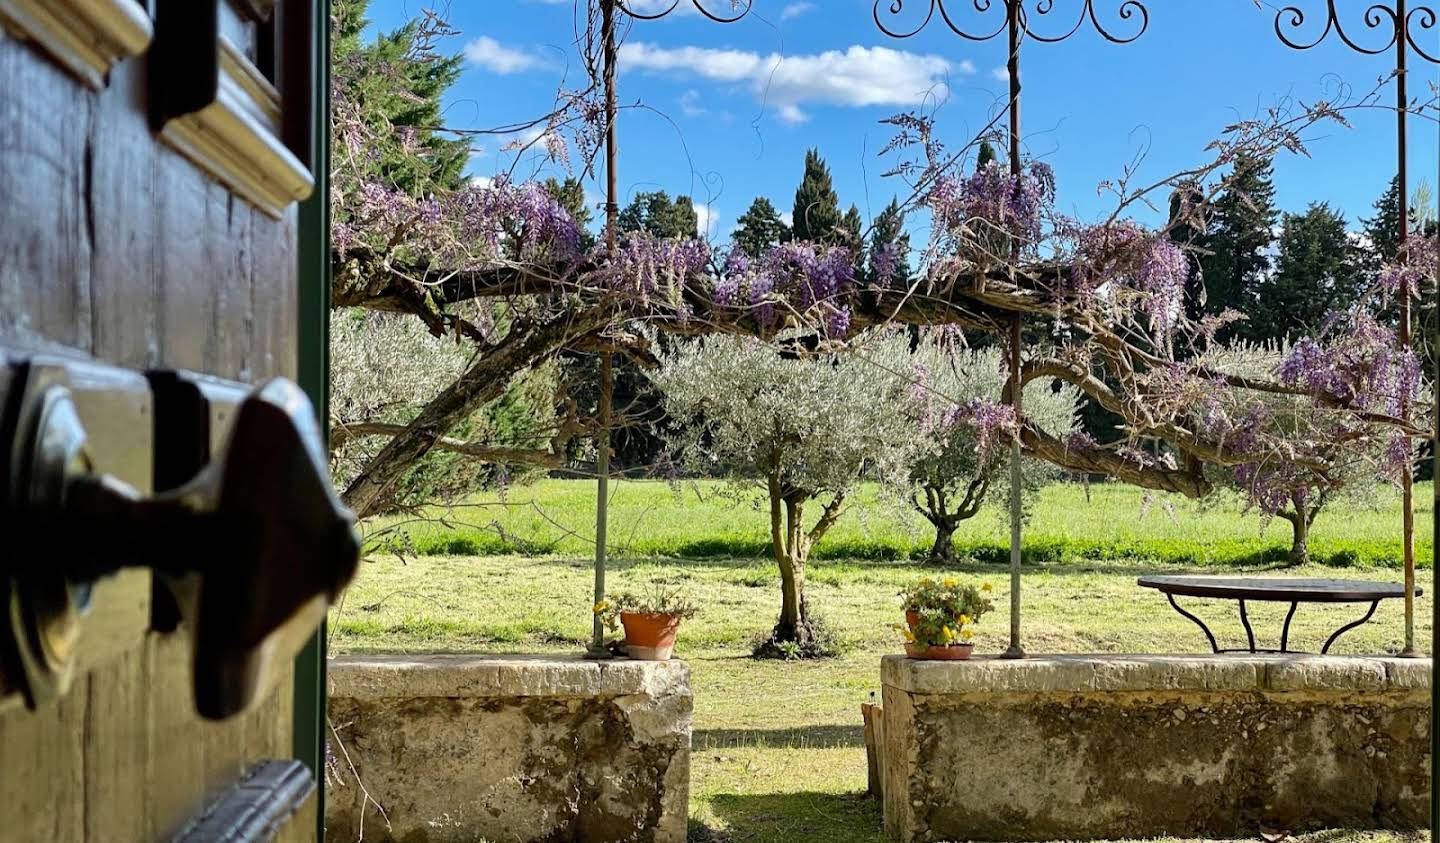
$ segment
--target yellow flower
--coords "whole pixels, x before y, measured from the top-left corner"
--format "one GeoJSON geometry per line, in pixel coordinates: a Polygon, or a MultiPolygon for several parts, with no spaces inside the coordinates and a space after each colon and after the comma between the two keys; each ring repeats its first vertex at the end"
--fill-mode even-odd
{"type": "Polygon", "coordinates": [[[947,626],[943,626],[941,631],[944,642],[948,644],[954,640],[954,632],[947,626]]]}
{"type": "Polygon", "coordinates": [[[963,627],[971,623],[971,617],[965,614],[961,614],[958,619],[959,620],[959,624],[963,627]]]}
{"type": "Polygon", "coordinates": [[[943,585],[947,588],[954,588],[958,586],[958,581],[954,578],[947,578],[943,581],[943,585]]]}
{"type": "Polygon", "coordinates": [[[601,614],[607,611],[610,607],[609,601],[602,600],[594,604],[593,611],[596,614],[601,614]]]}
{"type": "Polygon", "coordinates": [[[973,637],[974,634],[972,630],[966,629],[961,630],[961,638],[965,641],[970,641],[973,637]]]}
{"type": "Polygon", "coordinates": [[[990,583],[985,583],[981,585],[981,590],[985,592],[990,592],[994,589],[990,583]]]}
{"type": "Polygon", "coordinates": [[[929,587],[933,585],[933,581],[929,578],[925,578],[919,581],[919,585],[922,587],[929,587]]]}
{"type": "Polygon", "coordinates": [[[907,628],[902,631],[903,636],[907,642],[911,643],[915,643],[915,635],[907,628]]]}

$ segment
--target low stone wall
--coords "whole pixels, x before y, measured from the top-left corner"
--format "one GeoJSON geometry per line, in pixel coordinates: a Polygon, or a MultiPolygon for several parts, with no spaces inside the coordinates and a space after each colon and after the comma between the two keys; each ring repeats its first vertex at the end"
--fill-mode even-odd
{"type": "Polygon", "coordinates": [[[682,662],[585,661],[573,658],[433,656],[370,656],[337,658],[329,664],[330,718],[340,742],[330,738],[338,777],[326,791],[326,840],[342,843],[363,840],[411,843],[564,841],[681,843],[686,837],[692,702],[688,667],[682,662]]]}
{"type": "Polygon", "coordinates": [[[1429,825],[1431,660],[1302,656],[1216,656],[1046,656],[1019,661],[917,662],[893,655],[883,661],[882,797],[886,832],[904,842],[961,839],[1032,840],[1173,836],[1254,836],[1260,825],[1295,831],[1323,828],[1422,828],[1429,825]]]}

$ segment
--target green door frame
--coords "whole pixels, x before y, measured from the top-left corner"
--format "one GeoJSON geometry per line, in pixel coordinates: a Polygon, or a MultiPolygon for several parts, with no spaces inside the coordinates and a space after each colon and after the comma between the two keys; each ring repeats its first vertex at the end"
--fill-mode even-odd
{"type": "MultiPolygon", "coordinates": [[[[313,5],[312,96],[313,132],[312,166],[315,190],[299,207],[298,381],[315,406],[322,429],[328,439],[330,260],[329,162],[330,158],[330,24],[328,0],[309,0],[313,5]]],[[[295,661],[293,721],[295,757],[311,768],[317,783],[317,841],[324,840],[325,792],[326,654],[326,628],[323,623],[295,661]]]]}

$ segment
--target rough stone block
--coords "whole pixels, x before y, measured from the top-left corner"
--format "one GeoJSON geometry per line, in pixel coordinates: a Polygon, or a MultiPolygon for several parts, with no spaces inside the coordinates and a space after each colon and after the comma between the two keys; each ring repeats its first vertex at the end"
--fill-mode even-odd
{"type": "Polygon", "coordinates": [[[1213,656],[1073,656],[943,663],[888,657],[883,665],[883,800],[886,830],[904,842],[961,839],[1034,840],[1169,836],[1188,837],[1254,836],[1260,824],[1299,832],[1319,828],[1424,828],[1429,820],[1430,662],[1396,659],[1268,655],[1213,656]]]}
{"type": "Polygon", "coordinates": [[[688,667],[681,662],[594,662],[562,657],[370,656],[335,659],[330,665],[330,719],[339,738],[331,741],[336,768],[326,799],[327,841],[345,841],[364,840],[434,843],[485,840],[495,843],[576,840],[603,842],[680,843],[686,836],[692,703],[688,667]]]}

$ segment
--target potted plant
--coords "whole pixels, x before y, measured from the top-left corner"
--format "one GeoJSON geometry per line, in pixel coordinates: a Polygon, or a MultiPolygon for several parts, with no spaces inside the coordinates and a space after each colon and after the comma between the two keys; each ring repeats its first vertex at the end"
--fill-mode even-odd
{"type": "Polygon", "coordinates": [[[977,586],[961,583],[952,577],[937,581],[926,578],[901,593],[906,619],[906,625],[895,625],[905,639],[905,651],[909,658],[931,660],[964,660],[970,658],[973,648],[973,627],[982,616],[994,608],[988,597],[991,587],[988,583],[977,586]]]}
{"type": "Polygon", "coordinates": [[[624,644],[626,654],[635,659],[664,661],[671,657],[681,621],[694,616],[697,611],[696,606],[676,588],[657,584],[643,594],[627,592],[609,596],[595,605],[594,611],[612,631],[625,630],[624,644]]]}

